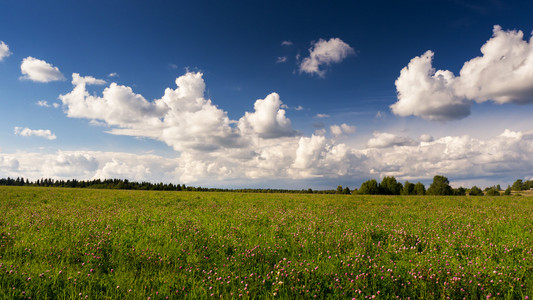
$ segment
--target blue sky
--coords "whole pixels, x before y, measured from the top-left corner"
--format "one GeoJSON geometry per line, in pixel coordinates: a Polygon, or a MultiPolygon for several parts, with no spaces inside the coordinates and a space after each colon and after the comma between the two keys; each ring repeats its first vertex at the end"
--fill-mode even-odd
{"type": "Polygon", "coordinates": [[[122,178],[225,187],[332,188],[339,184],[357,188],[364,180],[386,176],[428,183],[435,174],[447,175],[454,186],[508,184],[519,178],[531,179],[533,163],[533,109],[533,46],[531,42],[533,2],[527,1],[351,1],[333,2],[311,1],[205,1],[183,2],[157,1],[1,1],[0,6],[0,177],[55,178],[122,178]]]}

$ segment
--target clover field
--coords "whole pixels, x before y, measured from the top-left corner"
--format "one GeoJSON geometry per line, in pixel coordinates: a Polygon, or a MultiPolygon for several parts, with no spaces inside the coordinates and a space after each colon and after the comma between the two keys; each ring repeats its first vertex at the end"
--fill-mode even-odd
{"type": "Polygon", "coordinates": [[[533,296],[533,198],[516,196],[502,197],[363,196],[302,194],[269,194],[103,190],[25,187],[0,187],[0,299],[225,299],[232,298],[263,299],[286,298],[475,299],[485,298],[526,299],[533,296]]]}

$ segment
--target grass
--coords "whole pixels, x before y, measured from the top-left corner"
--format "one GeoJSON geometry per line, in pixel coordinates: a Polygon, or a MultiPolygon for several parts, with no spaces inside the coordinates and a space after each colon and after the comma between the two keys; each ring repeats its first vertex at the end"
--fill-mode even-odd
{"type": "Polygon", "coordinates": [[[262,299],[285,298],[335,298],[468,299],[490,298],[521,299],[533,296],[533,201],[528,197],[455,197],[314,195],[213,193],[95,190],[56,188],[0,187],[0,299],[94,299],[239,298],[262,299]]]}

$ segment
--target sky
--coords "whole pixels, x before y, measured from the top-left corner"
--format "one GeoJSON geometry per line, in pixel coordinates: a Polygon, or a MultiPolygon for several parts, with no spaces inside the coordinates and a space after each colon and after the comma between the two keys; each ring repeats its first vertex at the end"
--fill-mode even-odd
{"type": "Polygon", "coordinates": [[[454,187],[509,185],[517,179],[533,179],[533,25],[531,1],[470,0],[408,1],[22,1],[0,0],[0,177],[72,179],[123,178],[137,181],[168,182],[197,186],[239,188],[330,189],[340,185],[356,188],[365,180],[394,176],[400,181],[430,183],[434,175],[446,175],[454,187]]]}

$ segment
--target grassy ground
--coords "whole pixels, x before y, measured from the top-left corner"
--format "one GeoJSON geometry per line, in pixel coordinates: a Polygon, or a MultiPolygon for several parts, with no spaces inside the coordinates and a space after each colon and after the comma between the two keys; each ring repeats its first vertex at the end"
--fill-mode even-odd
{"type": "Polygon", "coordinates": [[[256,194],[91,190],[58,188],[0,187],[0,298],[62,299],[69,298],[109,299],[224,298],[374,298],[429,299],[438,298],[465,299],[496,298],[519,299],[533,296],[533,200],[528,197],[431,197],[256,194]]]}

